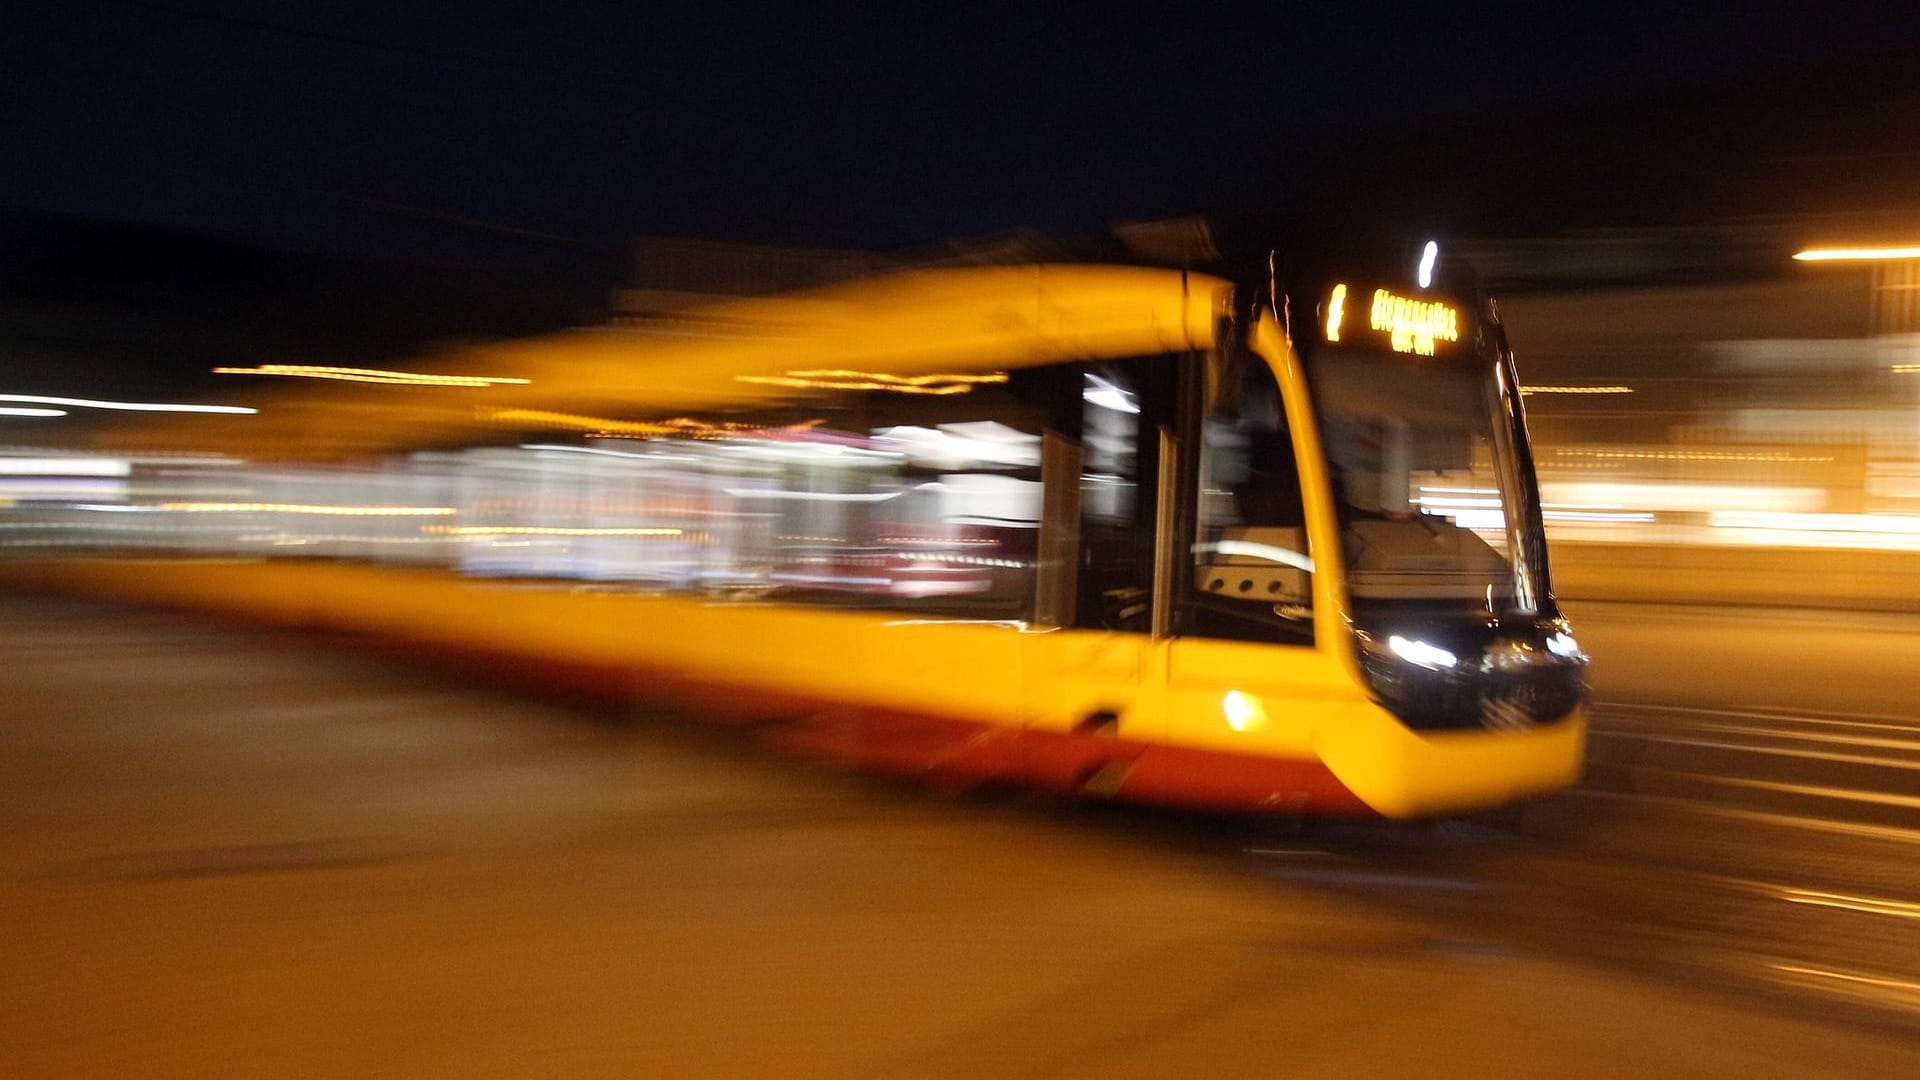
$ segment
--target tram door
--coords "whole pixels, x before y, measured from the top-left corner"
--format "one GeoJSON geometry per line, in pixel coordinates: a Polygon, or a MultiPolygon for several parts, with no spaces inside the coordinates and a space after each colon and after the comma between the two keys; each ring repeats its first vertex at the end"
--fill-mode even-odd
{"type": "Polygon", "coordinates": [[[1042,575],[1039,622],[1052,628],[1028,651],[1029,727],[1036,732],[1093,736],[1082,740],[1035,740],[1041,749],[1031,764],[1039,782],[1083,786],[1097,791],[1106,775],[1115,782],[1143,745],[1163,740],[1165,731],[1152,641],[1157,512],[1161,502],[1161,432],[1174,426],[1182,366],[1201,362],[1193,354],[1171,354],[1078,364],[1072,415],[1044,439],[1042,468],[1046,494],[1041,537],[1042,565],[1068,570],[1063,576],[1042,575]],[[1061,746],[1064,758],[1047,756],[1047,746],[1061,746]]]}
{"type": "Polygon", "coordinates": [[[1306,759],[1313,757],[1316,726],[1324,705],[1352,696],[1337,650],[1342,642],[1316,640],[1315,546],[1308,537],[1334,535],[1329,523],[1310,521],[1300,463],[1318,451],[1289,418],[1304,415],[1307,400],[1297,387],[1291,406],[1268,360],[1250,349],[1229,347],[1210,355],[1204,404],[1189,429],[1185,476],[1171,567],[1171,636],[1166,640],[1160,686],[1162,704],[1184,744],[1207,749],[1306,759]]]}

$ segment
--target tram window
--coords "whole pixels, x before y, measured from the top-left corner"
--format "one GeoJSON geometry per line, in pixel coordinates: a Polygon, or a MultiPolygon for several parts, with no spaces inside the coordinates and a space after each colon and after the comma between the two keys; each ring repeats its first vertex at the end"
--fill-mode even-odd
{"type": "Polygon", "coordinates": [[[1174,406],[1180,355],[1156,355],[1087,364],[1082,372],[1083,434],[1078,625],[1089,628],[1141,632],[1150,630],[1158,472],[1158,428],[1175,423],[1174,406]]]}
{"type": "Polygon", "coordinates": [[[1279,388],[1268,365],[1260,357],[1246,354],[1217,354],[1214,361],[1218,389],[1203,421],[1199,451],[1198,502],[1193,549],[1192,594],[1181,609],[1181,629],[1197,635],[1278,642],[1311,641],[1312,567],[1306,535],[1306,517],[1296,461],[1279,388]]]}
{"type": "Polygon", "coordinates": [[[963,392],[941,395],[896,392],[888,389],[838,389],[807,396],[768,416],[770,436],[722,443],[739,472],[722,486],[727,512],[756,538],[748,563],[722,569],[769,598],[798,603],[903,610],[955,617],[1025,620],[1033,616],[1042,498],[1040,478],[1042,436],[1068,387],[1060,373],[1043,370],[1010,372],[1002,383],[978,382],[963,392]]]}

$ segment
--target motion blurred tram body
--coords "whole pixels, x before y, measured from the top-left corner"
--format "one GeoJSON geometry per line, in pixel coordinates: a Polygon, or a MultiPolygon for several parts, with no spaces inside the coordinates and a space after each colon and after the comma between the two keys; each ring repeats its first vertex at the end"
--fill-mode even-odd
{"type": "Polygon", "coordinates": [[[98,434],[93,451],[135,456],[161,449],[220,453],[220,498],[194,497],[179,460],[131,489],[145,555],[173,558],[165,572],[102,558],[42,560],[36,573],[68,584],[272,620],[364,630],[418,647],[592,677],[627,695],[690,698],[787,746],[955,787],[990,780],[1189,807],[1410,817],[1491,807],[1568,785],[1579,773],[1585,733],[1583,655],[1553,602],[1518,384],[1494,307],[1474,294],[1420,286],[1412,257],[1402,270],[1234,286],[1183,270],[1061,265],[916,271],[784,298],[736,302],[635,331],[607,328],[470,351],[418,366],[457,381],[383,383],[257,378],[254,417],[167,418],[98,434]]]}

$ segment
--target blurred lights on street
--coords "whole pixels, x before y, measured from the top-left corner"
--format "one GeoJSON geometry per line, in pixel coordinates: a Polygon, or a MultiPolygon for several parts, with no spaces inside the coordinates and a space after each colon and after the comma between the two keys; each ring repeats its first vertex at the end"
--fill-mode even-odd
{"type": "Polygon", "coordinates": [[[180,502],[160,504],[157,509],[169,511],[213,513],[271,513],[305,515],[368,517],[403,517],[448,516],[456,513],[455,508],[426,506],[386,506],[259,503],[180,502]]]}
{"type": "Polygon", "coordinates": [[[0,476],[73,476],[126,477],[132,472],[130,462],[124,459],[80,457],[14,457],[0,456],[0,476]]]}
{"type": "Polygon", "coordinates": [[[124,402],[49,396],[0,394],[0,402],[12,402],[33,405],[47,405],[122,411],[193,413],[209,414],[255,414],[258,410],[248,407],[224,405],[124,402]]]}
{"type": "Polygon", "coordinates": [[[1920,905],[1903,901],[1850,895],[1789,887],[1779,890],[1780,897],[1788,902],[1911,919],[1920,919],[1920,905]]]}

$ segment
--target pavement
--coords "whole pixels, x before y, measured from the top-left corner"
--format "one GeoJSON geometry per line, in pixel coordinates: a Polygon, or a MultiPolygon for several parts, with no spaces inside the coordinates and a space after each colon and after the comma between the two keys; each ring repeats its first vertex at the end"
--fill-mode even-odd
{"type": "Polygon", "coordinates": [[[0,596],[0,1077],[410,1076],[1153,1077],[1920,1076],[1920,839],[1907,798],[1916,710],[1902,694],[1920,626],[1842,616],[1812,627],[1766,614],[1595,605],[1573,611],[1583,641],[1599,655],[1594,776],[1581,790],[1493,818],[1419,826],[1309,826],[1268,819],[1185,816],[1003,793],[958,799],[781,758],[677,716],[572,706],[475,686],[473,679],[305,638],[90,602],[0,596]],[[1772,789],[1754,783],[1829,788],[1882,801],[1772,789]]]}

